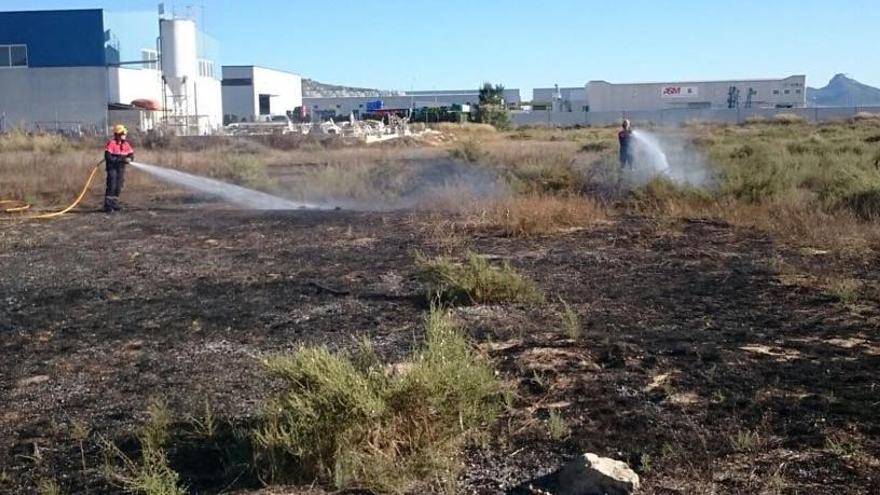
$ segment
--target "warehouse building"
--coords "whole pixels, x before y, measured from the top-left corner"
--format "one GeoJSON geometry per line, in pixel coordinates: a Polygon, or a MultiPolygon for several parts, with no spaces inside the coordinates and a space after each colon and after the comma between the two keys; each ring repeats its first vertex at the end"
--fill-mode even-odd
{"type": "Polygon", "coordinates": [[[603,81],[591,81],[586,85],[588,110],[594,112],[613,111],[637,111],[671,109],[795,108],[806,107],[806,77],[800,74],[781,79],[769,79],[659,83],[613,84],[603,81]]]}
{"type": "Polygon", "coordinates": [[[586,87],[564,87],[560,88],[558,85],[552,88],[535,88],[533,91],[533,96],[531,105],[533,110],[549,110],[563,112],[570,112],[577,111],[582,112],[588,110],[587,93],[586,87]]]}
{"type": "Polygon", "coordinates": [[[801,108],[806,106],[806,76],[796,75],[781,79],[768,79],[682,82],[614,84],[603,81],[590,81],[585,87],[555,88],[538,88],[534,90],[532,106],[534,110],[549,110],[565,112],[627,112],[675,109],[725,109],[748,108],[801,108]]]}
{"type": "Polygon", "coordinates": [[[21,128],[75,133],[84,132],[104,133],[110,124],[122,121],[134,129],[147,130],[160,125],[178,134],[210,133],[222,127],[222,103],[220,82],[215,73],[216,43],[197,29],[194,21],[186,19],[159,18],[152,12],[109,13],[100,9],[43,11],[0,12],[0,100],[0,129],[21,128]]]}
{"type": "Polygon", "coordinates": [[[225,123],[256,121],[268,117],[279,115],[292,115],[295,110],[303,105],[301,75],[255,66],[223,66],[222,92],[225,123]]]}
{"type": "MultiPolygon", "coordinates": [[[[368,105],[372,105],[377,102],[381,102],[379,108],[388,109],[417,109],[447,107],[467,105],[475,105],[479,103],[479,90],[445,90],[405,91],[397,95],[383,96],[325,97],[303,97],[303,103],[313,115],[328,115],[347,116],[353,114],[358,117],[367,111],[368,105]]],[[[522,104],[519,89],[504,89],[504,96],[505,104],[510,108],[518,108],[522,104]]]]}

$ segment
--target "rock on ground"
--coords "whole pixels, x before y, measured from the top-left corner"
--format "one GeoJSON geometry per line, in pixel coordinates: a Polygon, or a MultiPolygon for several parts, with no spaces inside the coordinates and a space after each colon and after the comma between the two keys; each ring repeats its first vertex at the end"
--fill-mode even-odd
{"type": "Polygon", "coordinates": [[[624,462],[588,453],[569,462],[556,471],[535,480],[523,484],[511,491],[512,495],[628,495],[638,490],[640,483],[638,475],[624,462]]]}

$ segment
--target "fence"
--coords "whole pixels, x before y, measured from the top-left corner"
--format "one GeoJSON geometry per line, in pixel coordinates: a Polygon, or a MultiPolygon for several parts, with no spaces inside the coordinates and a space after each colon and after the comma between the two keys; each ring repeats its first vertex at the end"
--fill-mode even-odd
{"type": "Polygon", "coordinates": [[[542,111],[522,112],[511,114],[514,126],[543,126],[560,127],[616,125],[625,117],[636,123],[652,123],[658,125],[678,125],[690,122],[741,123],[756,119],[771,119],[781,114],[798,116],[809,122],[821,122],[851,119],[860,114],[871,114],[880,115],[880,106],[866,106],[862,107],[832,107],[765,109],[754,108],[726,109],[667,109],[652,111],[614,112],[562,112],[542,111]]]}

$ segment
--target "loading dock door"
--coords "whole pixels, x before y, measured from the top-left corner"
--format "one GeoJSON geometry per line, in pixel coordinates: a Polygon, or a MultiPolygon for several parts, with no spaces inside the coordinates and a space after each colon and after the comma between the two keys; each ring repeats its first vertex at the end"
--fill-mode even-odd
{"type": "Polygon", "coordinates": [[[263,94],[259,94],[259,115],[271,115],[271,95],[263,94]]]}

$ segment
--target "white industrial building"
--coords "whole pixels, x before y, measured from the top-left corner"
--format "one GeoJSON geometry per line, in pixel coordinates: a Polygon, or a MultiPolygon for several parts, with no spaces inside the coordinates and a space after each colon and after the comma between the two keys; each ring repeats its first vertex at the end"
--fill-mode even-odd
{"type": "Polygon", "coordinates": [[[556,87],[550,88],[535,88],[533,91],[533,96],[531,104],[533,110],[550,110],[559,112],[588,111],[589,104],[587,100],[587,89],[585,86],[577,87],[556,87]]]}
{"type": "Polygon", "coordinates": [[[214,71],[216,44],[196,27],[195,20],[161,17],[149,12],[109,13],[99,9],[78,10],[0,12],[0,100],[0,130],[15,128],[104,133],[114,123],[124,123],[134,130],[146,131],[158,127],[179,134],[207,134],[222,127],[222,102],[220,81],[214,71]],[[14,46],[17,57],[9,60],[8,70],[1,70],[5,61],[3,46],[14,46]]]}
{"type": "Polygon", "coordinates": [[[806,106],[806,76],[795,75],[786,78],[741,80],[670,82],[616,84],[603,81],[591,81],[583,87],[556,88],[538,88],[534,90],[532,106],[536,110],[550,110],[560,112],[631,112],[676,109],[725,109],[748,108],[801,108],[806,106]]]}
{"type": "Polygon", "coordinates": [[[282,115],[289,115],[303,105],[301,76],[292,73],[256,66],[223,66],[222,92],[225,123],[256,121],[265,116],[282,115]]]}
{"type": "MultiPolygon", "coordinates": [[[[346,116],[353,114],[358,117],[367,111],[367,106],[376,102],[381,102],[380,107],[384,109],[414,109],[448,107],[455,105],[475,105],[479,103],[479,89],[472,90],[442,90],[404,91],[397,95],[375,96],[329,97],[303,97],[303,103],[313,115],[334,113],[339,116],[346,116]]],[[[518,108],[521,104],[520,89],[505,89],[503,95],[505,103],[509,108],[518,108]]]]}

